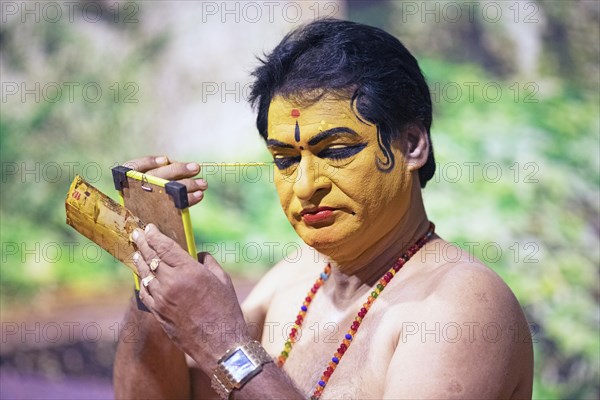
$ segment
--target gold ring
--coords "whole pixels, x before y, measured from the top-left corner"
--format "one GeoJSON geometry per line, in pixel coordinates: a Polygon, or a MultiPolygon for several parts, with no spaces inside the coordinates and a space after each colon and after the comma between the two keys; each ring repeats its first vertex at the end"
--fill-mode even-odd
{"type": "Polygon", "coordinates": [[[150,281],[152,281],[155,277],[154,275],[150,275],[142,279],[142,283],[145,288],[147,288],[149,285],[150,281]]]}
{"type": "Polygon", "coordinates": [[[149,266],[152,272],[156,271],[161,261],[159,258],[153,258],[150,263],[149,266]]]}

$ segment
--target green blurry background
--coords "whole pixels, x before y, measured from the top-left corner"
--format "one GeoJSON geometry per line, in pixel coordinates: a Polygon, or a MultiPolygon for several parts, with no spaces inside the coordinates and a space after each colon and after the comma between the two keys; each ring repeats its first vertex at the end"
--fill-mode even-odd
{"type": "MultiPolygon", "coordinates": [[[[599,168],[599,3],[595,1],[410,2],[406,1],[213,2],[11,2],[3,1],[0,30],[2,94],[0,128],[2,166],[0,304],[2,324],[1,397],[110,397],[110,375],[115,333],[131,289],[131,274],[116,261],[65,224],[64,198],[74,174],[79,174],[115,198],[109,168],[144,154],[168,154],[172,159],[205,162],[236,162],[269,160],[254,126],[254,115],[245,100],[256,56],[270,50],[290,28],[318,17],[331,16],[377,25],[399,37],[418,59],[432,89],[435,113],[432,136],[438,164],[437,174],[424,191],[428,212],[443,237],[471,251],[504,278],[520,301],[531,324],[535,349],[535,398],[599,398],[599,316],[599,168]],[[101,340],[79,329],[93,321],[103,328],[101,340]],[[74,338],[63,333],[56,341],[55,325],[61,328],[78,322],[74,338]],[[89,382],[85,392],[78,392],[81,382],[89,382]],[[33,393],[36,383],[46,388],[33,393]]],[[[204,201],[191,211],[198,247],[213,252],[246,291],[266,269],[298,247],[298,240],[281,213],[268,168],[220,169],[209,167],[202,173],[210,185],[204,201]]]]}

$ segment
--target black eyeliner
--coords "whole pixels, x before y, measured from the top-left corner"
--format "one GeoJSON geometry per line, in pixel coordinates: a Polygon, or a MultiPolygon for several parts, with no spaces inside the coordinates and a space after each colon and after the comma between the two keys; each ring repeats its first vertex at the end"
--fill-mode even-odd
{"type": "Polygon", "coordinates": [[[297,157],[284,157],[274,158],[274,162],[277,167],[277,168],[281,170],[286,169],[299,162],[301,158],[300,156],[295,156],[297,157]]]}
{"type": "Polygon", "coordinates": [[[328,148],[324,150],[316,155],[321,158],[338,159],[343,159],[348,158],[355,155],[361,151],[366,147],[366,144],[358,144],[350,146],[339,148],[328,148]]]}

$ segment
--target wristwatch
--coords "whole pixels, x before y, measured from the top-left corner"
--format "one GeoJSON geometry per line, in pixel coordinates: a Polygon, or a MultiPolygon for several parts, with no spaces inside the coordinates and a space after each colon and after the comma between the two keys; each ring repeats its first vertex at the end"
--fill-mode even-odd
{"type": "Polygon", "coordinates": [[[217,366],[213,371],[211,382],[212,387],[222,399],[227,400],[234,389],[239,389],[247,382],[261,371],[263,365],[274,361],[258,341],[253,340],[245,344],[239,345],[227,351],[217,362],[217,366]]]}

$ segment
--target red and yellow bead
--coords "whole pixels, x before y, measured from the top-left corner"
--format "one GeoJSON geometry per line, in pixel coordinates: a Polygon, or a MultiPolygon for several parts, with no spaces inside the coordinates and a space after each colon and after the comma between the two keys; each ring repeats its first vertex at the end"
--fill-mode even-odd
{"type": "MultiPolygon", "coordinates": [[[[354,337],[362,322],[374,302],[399,270],[429,239],[434,232],[435,226],[431,222],[428,232],[412,246],[394,264],[384,275],[367,298],[367,300],[362,306],[332,358],[317,384],[312,396],[310,400],[315,400],[319,399],[332,375],[344,355],[354,339],[354,337]]],[[[324,271],[311,289],[306,298],[296,319],[294,327],[291,329],[288,341],[284,344],[284,349],[278,359],[278,365],[281,366],[285,363],[296,337],[297,333],[300,329],[308,308],[314,296],[329,276],[331,269],[329,263],[324,271]]]]}
{"type": "Polygon", "coordinates": [[[329,263],[325,268],[324,272],[322,273],[308,293],[303,302],[299,312],[296,317],[295,323],[291,329],[287,340],[284,345],[284,350],[282,351],[277,359],[277,363],[279,367],[283,366],[288,357],[293,345],[297,341],[305,317],[312,300],[321,286],[322,286],[329,276],[331,269],[329,263]]]}

